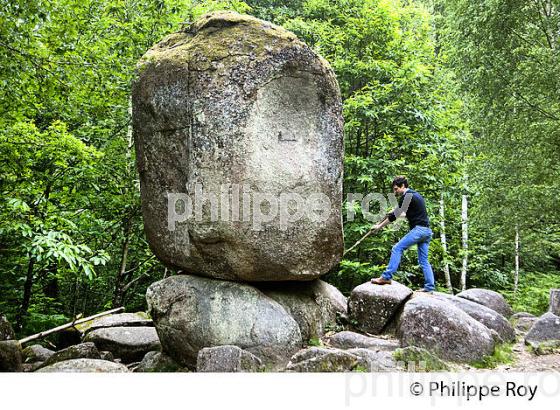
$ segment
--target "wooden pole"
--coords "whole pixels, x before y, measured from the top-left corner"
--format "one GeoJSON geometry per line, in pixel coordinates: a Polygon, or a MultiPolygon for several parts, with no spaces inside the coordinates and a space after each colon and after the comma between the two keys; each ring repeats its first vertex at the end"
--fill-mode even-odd
{"type": "Polygon", "coordinates": [[[355,248],[364,240],[371,234],[375,232],[375,233],[379,231],[377,230],[375,230],[373,226],[365,235],[352,246],[347,250],[343,253],[343,257],[345,255],[355,248]]]}
{"type": "Polygon", "coordinates": [[[83,323],[99,317],[119,312],[124,311],[124,307],[119,307],[113,309],[90,316],[82,319],[76,320],[60,326],[51,329],[46,331],[35,334],[19,340],[19,343],[23,345],[23,344],[33,340],[39,339],[62,330],[73,327],[77,324],[83,323]]]}

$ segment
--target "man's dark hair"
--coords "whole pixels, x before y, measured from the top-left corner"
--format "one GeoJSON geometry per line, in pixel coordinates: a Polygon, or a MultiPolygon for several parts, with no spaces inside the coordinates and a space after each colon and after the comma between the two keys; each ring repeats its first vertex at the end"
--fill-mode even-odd
{"type": "Polygon", "coordinates": [[[405,176],[398,176],[394,178],[392,183],[392,187],[396,186],[395,185],[400,187],[401,186],[404,184],[405,187],[408,188],[408,182],[405,176]]]}

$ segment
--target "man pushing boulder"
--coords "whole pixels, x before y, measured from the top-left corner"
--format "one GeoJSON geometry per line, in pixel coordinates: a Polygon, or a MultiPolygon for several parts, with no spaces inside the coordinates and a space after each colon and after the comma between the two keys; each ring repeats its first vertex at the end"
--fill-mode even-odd
{"type": "Polygon", "coordinates": [[[374,227],[375,232],[381,229],[393,221],[404,212],[409,224],[410,230],[397,244],[393,246],[389,263],[386,269],[380,277],[371,279],[371,282],[378,285],[390,284],[393,275],[398,269],[403,252],[414,244],[417,244],[418,250],[418,261],[423,271],[425,280],[424,287],[419,291],[428,292],[432,292],[435,288],[434,275],[428,259],[429,251],[429,243],[432,238],[433,233],[430,227],[424,199],[419,193],[408,187],[408,180],[403,176],[398,176],[393,179],[392,186],[393,191],[399,198],[398,203],[398,207],[387,215],[381,222],[374,227]]]}

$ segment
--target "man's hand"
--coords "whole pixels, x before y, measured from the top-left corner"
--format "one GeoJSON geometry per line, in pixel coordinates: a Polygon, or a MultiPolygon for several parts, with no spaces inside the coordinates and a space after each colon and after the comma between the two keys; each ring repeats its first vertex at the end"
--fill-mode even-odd
{"type": "Polygon", "coordinates": [[[390,222],[388,218],[389,217],[385,217],[380,223],[373,226],[372,229],[378,231],[382,229],[390,223],[390,222]]]}

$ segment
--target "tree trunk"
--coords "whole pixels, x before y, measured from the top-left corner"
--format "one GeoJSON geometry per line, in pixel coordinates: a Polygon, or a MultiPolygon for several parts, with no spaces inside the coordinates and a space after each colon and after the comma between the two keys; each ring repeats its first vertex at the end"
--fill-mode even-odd
{"type": "Polygon", "coordinates": [[[461,274],[460,287],[462,291],[466,290],[466,280],[467,276],[468,256],[468,204],[467,195],[462,195],[462,211],[461,215],[462,223],[462,243],[464,255],[463,254],[462,269],[461,274]]]}
{"type": "Polygon", "coordinates": [[[33,281],[34,277],[33,272],[35,262],[35,258],[32,256],[30,256],[27,269],[26,280],[24,284],[24,288],[22,301],[19,312],[16,318],[16,328],[20,331],[22,330],[25,318],[29,307],[32,291],[33,281]]]}
{"type": "Polygon", "coordinates": [[[113,298],[112,302],[113,306],[118,306],[122,305],[122,301],[124,296],[124,285],[126,270],[127,261],[130,242],[131,225],[132,225],[130,218],[126,221],[125,232],[125,236],[122,248],[121,259],[120,267],[115,280],[115,285],[113,298]]]}
{"type": "Polygon", "coordinates": [[[442,191],[440,199],[440,219],[441,239],[443,254],[444,264],[443,268],[447,287],[453,295],[453,289],[450,276],[449,265],[447,258],[448,257],[447,252],[447,245],[445,229],[444,201],[444,195],[442,191]]]}
{"type": "Polygon", "coordinates": [[[558,316],[560,316],[560,289],[551,289],[550,292],[550,306],[549,311],[558,316]]]}
{"type": "Polygon", "coordinates": [[[519,274],[519,232],[518,225],[516,225],[515,228],[515,262],[514,283],[514,294],[517,293],[518,288],[519,274]]]}

